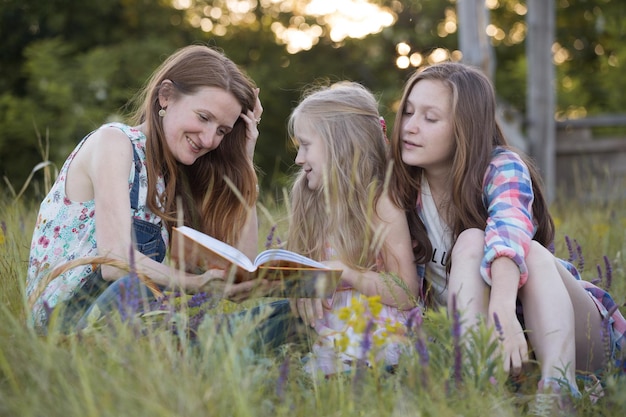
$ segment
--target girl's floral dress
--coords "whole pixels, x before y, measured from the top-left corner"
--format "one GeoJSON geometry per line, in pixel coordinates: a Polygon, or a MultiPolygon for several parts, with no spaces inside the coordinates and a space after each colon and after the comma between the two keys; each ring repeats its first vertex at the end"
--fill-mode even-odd
{"type": "MultiPolygon", "coordinates": [[[[367,297],[348,285],[340,285],[329,300],[330,310],[325,310],[323,318],[317,320],[314,327],[317,337],[313,345],[312,350],[304,369],[311,373],[320,371],[327,375],[350,370],[352,364],[359,360],[371,365],[371,359],[388,366],[397,365],[400,357],[404,350],[401,340],[406,332],[406,325],[411,316],[420,312],[419,307],[408,310],[402,310],[379,302],[378,297],[367,297]]],[[[327,259],[332,259],[333,251],[327,247],[327,259]]],[[[384,266],[379,259],[378,271],[385,271],[384,266]]]]}

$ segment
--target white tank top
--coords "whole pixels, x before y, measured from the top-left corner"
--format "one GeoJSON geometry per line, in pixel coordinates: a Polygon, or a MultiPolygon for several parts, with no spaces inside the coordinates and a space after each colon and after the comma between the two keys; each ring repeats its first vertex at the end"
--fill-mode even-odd
{"type": "Polygon", "coordinates": [[[422,176],[421,185],[421,196],[422,210],[419,214],[425,226],[433,249],[432,258],[425,264],[425,278],[430,284],[433,297],[437,304],[446,306],[447,302],[447,276],[446,272],[447,258],[452,245],[452,236],[451,231],[440,216],[431,193],[428,182],[424,176],[422,176]]]}

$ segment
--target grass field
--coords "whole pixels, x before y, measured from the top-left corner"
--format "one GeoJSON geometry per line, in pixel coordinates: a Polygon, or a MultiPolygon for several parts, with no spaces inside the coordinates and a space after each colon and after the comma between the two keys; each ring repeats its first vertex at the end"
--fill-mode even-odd
{"type": "MultiPolygon", "coordinates": [[[[356,366],[352,372],[327,379],[305,374],[302,364],[303,349],[289,346],[269,355],[255,354],[249,344],[255,321],[250,319],[230,335],[207,318],[192,341],[184,331],[185,315],[178,317],[178,333],[162,327],[147,331],[131,324],[116,322],[110,327],[74,335],[51,332],[45,337],[38,335],[26,325],[23,288],[31,235],[37,206],[6,198],[0,205],[0,416],[151,416],[415,416],[525,416],[536,386],[537,371],[532,366],[515,384],[488,358],[494,347],[485,329],[472,335],[473,351],[466,351],[452,333],[456,324],[440,312],[428,312],[413,334],[404,336],[407,352],[393,373],[376,364],[368,369],[356,366]]],[[[580,204],[564,201],[553,206],[557,226],[556,253],[582,268],[584,279],[601,279],[599,286],[608,287],[619,305],[626,301],[626,273],[624,269],[626,242],[626,202],[580,204]]],[[[626,379],[609,369],[604,379],[604,396],[594,405],[586,393],[575,405],[579,416],[621,416],[626,410],[626,379]]],[[[269,214],[280,220],[280,209],[273,206],[261,212],[261,245],[270,230],[269,214]]],[[[243,307],[223,301],[218,310],[233,311],[243,307]]]]}

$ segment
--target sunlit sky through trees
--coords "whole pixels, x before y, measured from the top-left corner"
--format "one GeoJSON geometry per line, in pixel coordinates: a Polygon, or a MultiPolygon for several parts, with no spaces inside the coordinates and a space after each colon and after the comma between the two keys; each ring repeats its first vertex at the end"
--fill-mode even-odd
{"type": "MultiPolygon", "coordinates": [[[[275,36],[278,43],[284,44],[288,52],[293,54],[310,49],[317,44],[321,37],[326,36],[337,44],[347,38],[363,38],[370,34],[378,33],[396,22],[397,15],[404,7],[401,1],[392,2],[390,7],[382,7],[364,0],[173,0],[172,3],[175,8],[186,12],[186,17],[191,25],[218,36],[225,36],[230,25],[245,25],[253,27],[262,24],[268,24],[275,36]],[[279,17],[284,14],[290,16],[287,23],[279,17]]],[[[396,45],[397,57],[396,64],[399,68],[416,67],[425,62],[437,62],[451,58],[461,59],[460,51],[448,51],[440,48],[430,52],[428,56],[423,56],[420,51],[413,51],[407,40],[396,45]]],[[[519,24],[508,33],[491,24],[486,29],[488,35],[496,42],[521,43],[525,36],[525,25],[522,19],[519,24]]],[[[446,10],[445,18],[437,29],[438,36],[445,37],[457,32],[456,8],[451,7],[446,10]]],[[[521,16],[526,15],[526,7],[518,3],[514,7],[514,11],[521,16]]],[[[499,6],[499,0],[486,0],[485,5],[491,9],[499,6]]]]}
{"type": "MultiPolygon", "coordinates": [[[[186,18],[191,25],[218,36],[225,36],[230,25],[245,25],[251,27],[266,25],[270,27],[279,44],[284,44],[288,53],[293,54],[310,49],[316,45],[322,37],[327,37],[337,44],[348,38],[363,38],[370,34],[378,33],[396,22],[398,13],[406,6],[399,0],[391,2],[389,7],[382,7],[367,0],[171,0],[173,7],[186,12],[186,18]]],[[[486,28],[486,32],[494,45],[502,44],[509,45],[522,43],[526,36],[526,24],[524,18],[527,12],[526,5],[519,1],[485,0],[485,5],[489,9],[500,7],[510,8],[512,12],[520,16],[520,21],[506,31],[491,22],[486,28]]],[[[450,51],[440,48],[430,51],[426,57],[419,51],[413,50],[408,40],[396,44],[397,59],[395,64],[400,68],[416,67],[426,62],[431,63],[449,59],[461,59],[461,51],[450,51]]],[[[437,27],[437,36],[444,37],[457,33],[457,18],[456,9],[453,4],[446,9],[445,17],[437,27]]],[[[556,42],[553,48],[554,63],[558,65],[569,58],[568,50],[556,42]]]]}

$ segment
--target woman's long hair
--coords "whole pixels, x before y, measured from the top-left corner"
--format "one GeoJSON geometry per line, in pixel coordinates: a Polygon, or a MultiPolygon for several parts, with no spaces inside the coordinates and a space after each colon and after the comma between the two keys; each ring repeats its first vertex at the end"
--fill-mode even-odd
{"type": "MultiPolygon", "coordinates": [[[[391,137],[392,157],[395,162],[390,187],[395,202],[406,210],[411,235],[416,244],[414,251],[418,263],[424,263],[432,257],[432,248],[425,227],[416,210],[416,204],[421,191],[420,185],[423,169],[402,163],[401,121],[408,97],[415,85],[422,80],[441,81],[451,92],[454,142],[454,153],[450,179],[450,196],[446,216],[452,229],[454,243],[461,232],[470,228],[485,229],[488,213],[483,201],[483,181],[495,147],[510,148],[496,120],[496,100],[492,84],[486,76],[478,70],[461,63],[445,62],[430,66],[413,74],[406,83],[391,137]]],[[[540,178],[536,169],[528,157],[521,155],[529,169],[534,195],[532,214],[537,227],[534,239],[547,247],[554,240],[554,224],[545,199],[540,178]]]]}
{"type": "Polygon", "coordinates": [[[288,248],[320,260],[327,259],[327,247],[332,248],[338,258],[352,268],[360,270],[369,269],[376,265],[377,242],[373,222],[376,204],[383,191],[388,157],[386,141],[375,97],[364,87],[358,83],[344,82],[311,90],[293,111],[288,122],[289,132],[294,143],[298,145],[297,128],[304,128],[324,143],[326,162],[323,184],[318,190],[310,190],[307,185],[306,173],[301,170],[296,176],[291,190],[290,223],[288,238],[288,248]]]}
{"type": "Polygon", "coordinates": [[[221,53],[207,46],[193,45],[181,49],[166,59],[160,67],[155,71],[138,97],[139,105],[134,115],[134,124],[145,123],[147,138],[146,152],[148,180],[147,206],[161,217],[169,231],[177,223],[177,196],[182,198],[184,223],[216,238],[232,244],[237,244],[239,233],[248,215],[249,208],[255,204],[257,179],[255,170],[246,154],[246,123],[239,117],[230,133],[225,136],[218,148],[199,158],[193,165],[187,166],[177,162],[166,144],[161,117],[159,117],[159,90],[164,80],[172,80],[173,94],[184,95],[195,94],[201,87],[216,87],[231,93],[241,105],[244,112],[253,109],[256,99],[253,82],[228,58],[221,53]],[[155,184],[159,175],[163,176],[166,186],[163,195],[157,195],[155,184]],[[228,185],[229,179],[234,186],[228,185]]]}

